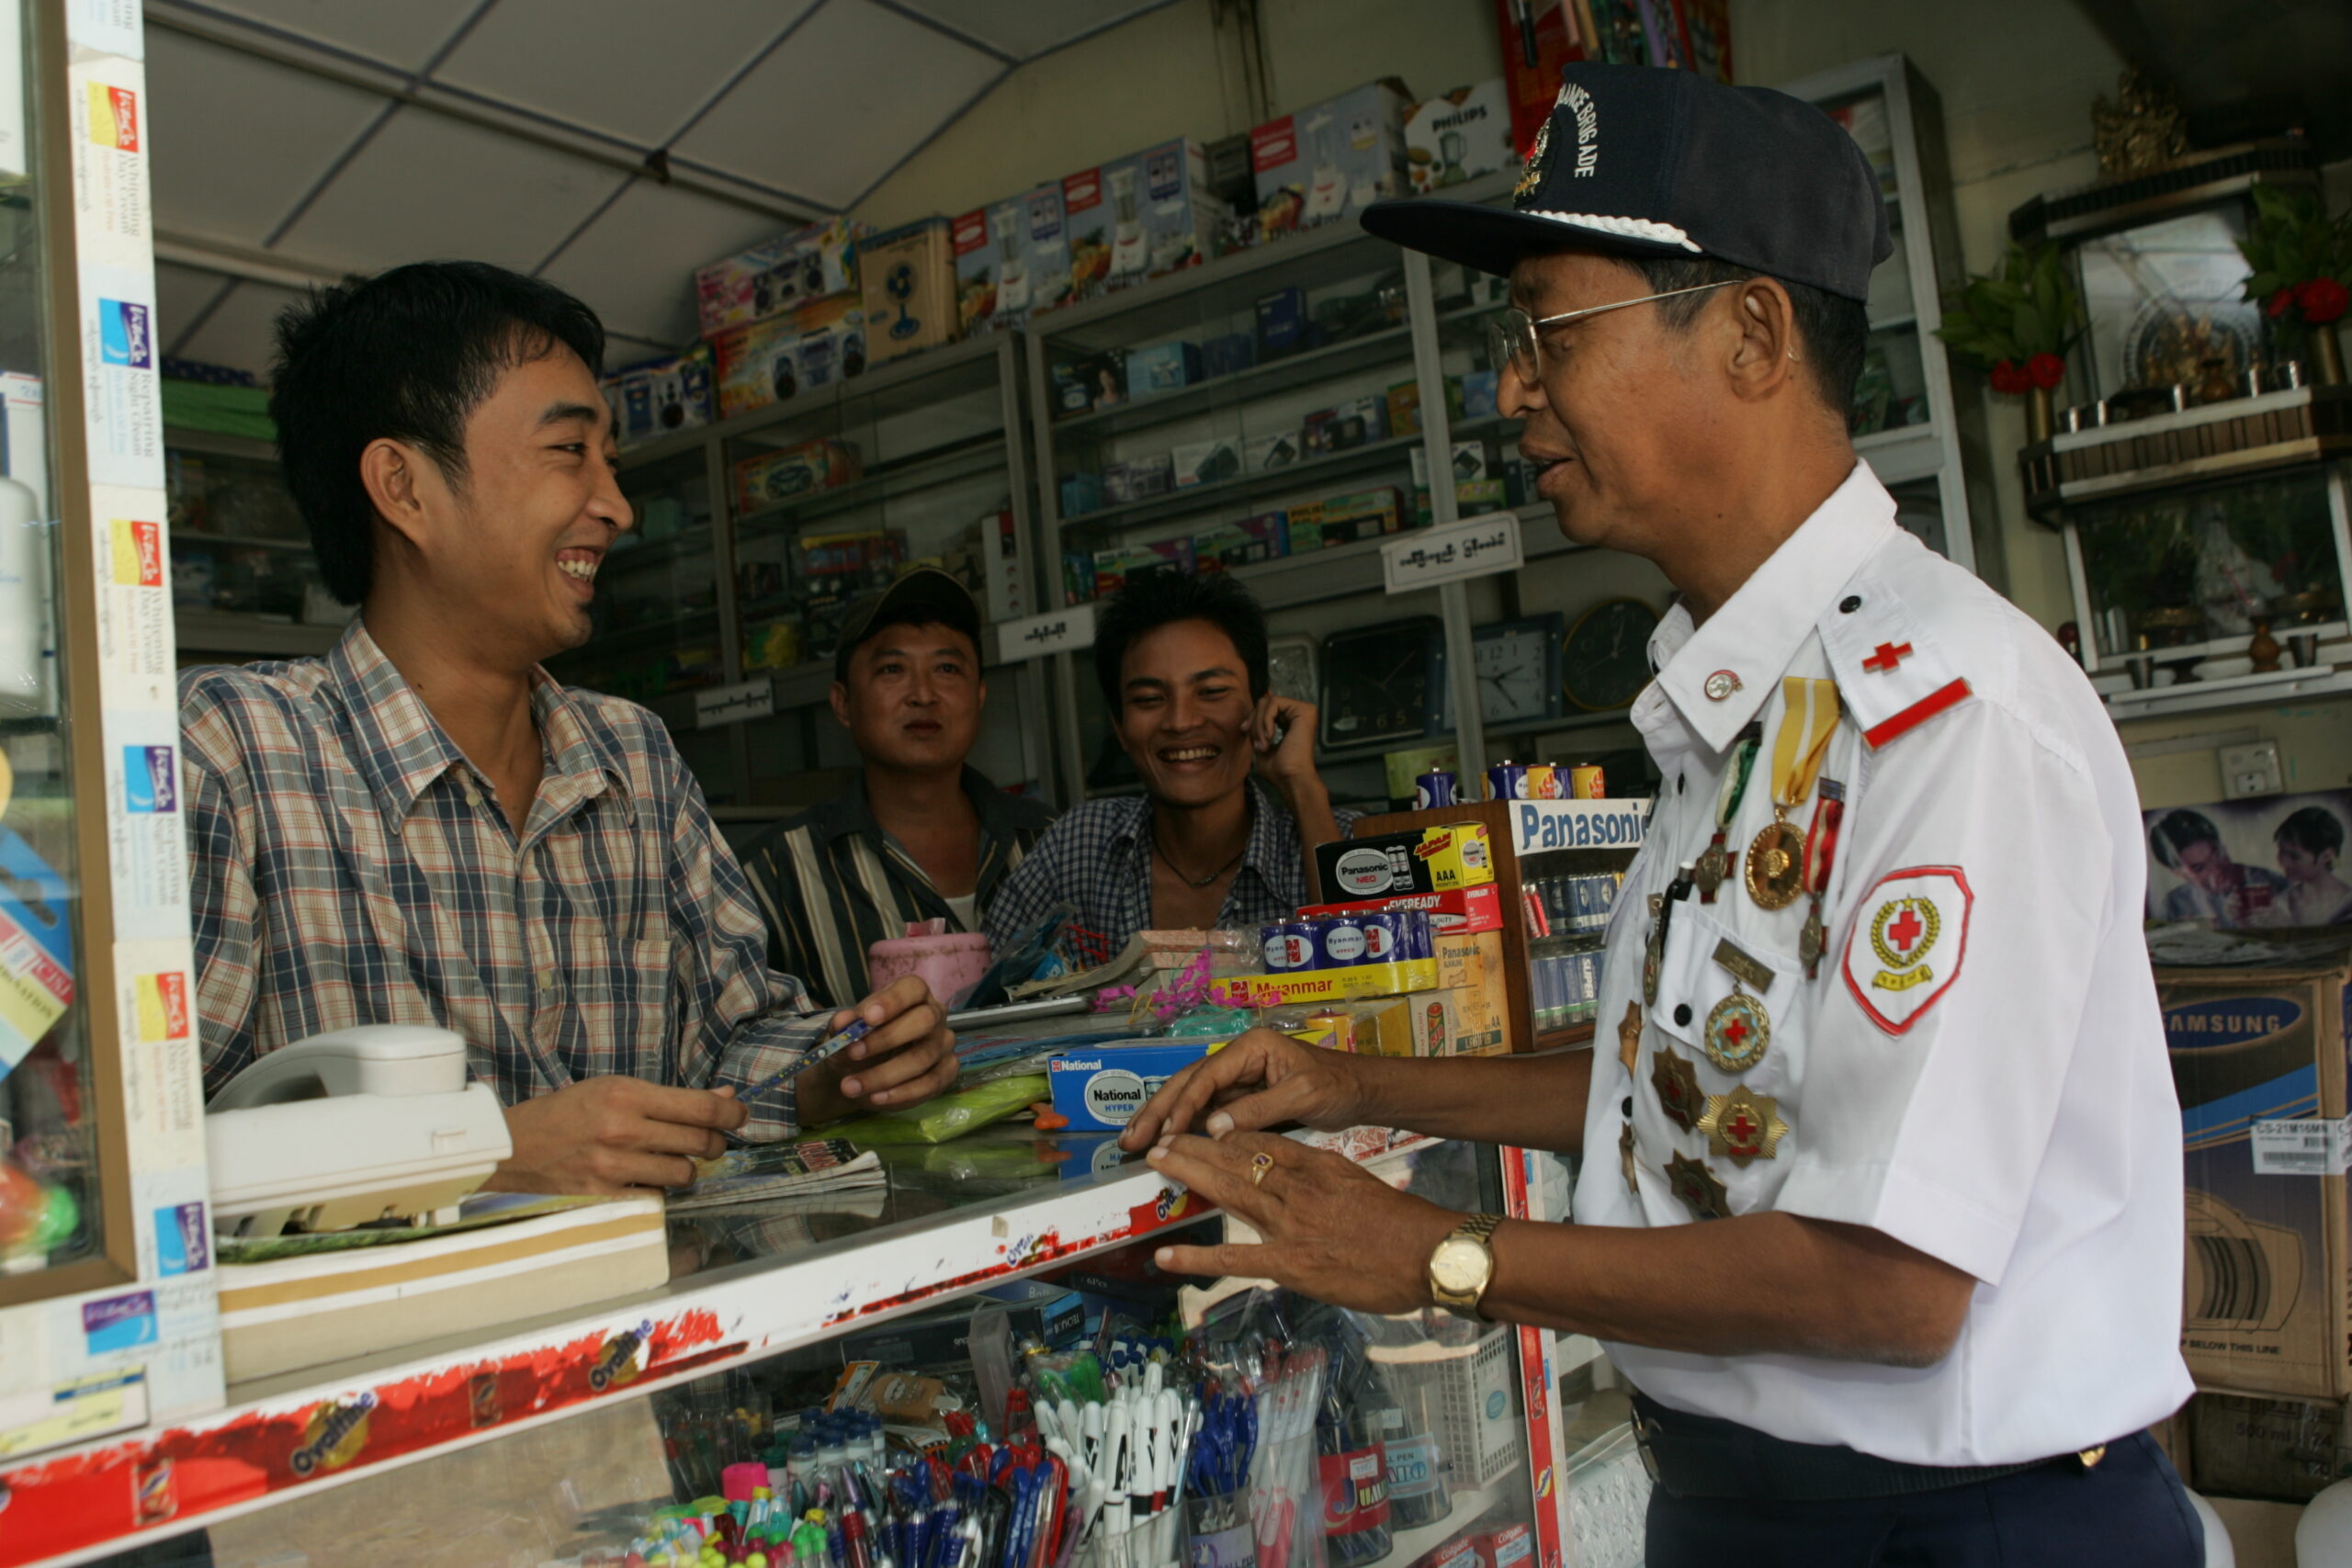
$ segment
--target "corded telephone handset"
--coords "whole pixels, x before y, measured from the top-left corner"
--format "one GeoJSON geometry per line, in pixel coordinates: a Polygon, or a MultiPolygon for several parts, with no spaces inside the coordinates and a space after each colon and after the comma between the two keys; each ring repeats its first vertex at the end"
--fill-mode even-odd
{"type": "Polygon", "coordinates": [[[329,1032],[271,1052],[237,1074],[207,1108],[207,1134],[215,1226],[244,1235],[270,1235],[296,1224],[305,1230],[331,1230],[448,1208],[480,1187],[512,1151],[501,1105],[489,1085],[468,1082],[466,1043],[455,1032],[430,1026],[385,1023],[329,1032]]]}

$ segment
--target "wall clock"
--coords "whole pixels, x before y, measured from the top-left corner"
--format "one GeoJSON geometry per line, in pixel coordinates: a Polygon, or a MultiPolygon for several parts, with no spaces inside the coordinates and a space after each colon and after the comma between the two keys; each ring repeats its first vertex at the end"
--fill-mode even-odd
{"type": "Polygon", "coordinates": [[[1443,624],[1435,616],[1423,616],[1334,633],[1325,638],[1321,647],[1322,698],[1319,705],[1321,741],[1326,748],[1351,747],[1374,742],[1421,738],[1438,732],[1444,681],[1443,624]]]}
{"type": "Polygon", "coordinates": [[[1564,710],[1561,662],[1564,616],[1556,612],[1475,628],[1474,662],[1482,721],[1487,725],[1561,717],[1564,710]]]}
{"type": "Polygon", "coordinates": [[[1567,632],[1561,655],[1565,697],[1573,706],[1590,713],[1628,707],[1652,677],[1646,643],[1659,618],[1657,612],[1642,601],[1627,598],[1604,601],[1584,612],[1567,632]]]}

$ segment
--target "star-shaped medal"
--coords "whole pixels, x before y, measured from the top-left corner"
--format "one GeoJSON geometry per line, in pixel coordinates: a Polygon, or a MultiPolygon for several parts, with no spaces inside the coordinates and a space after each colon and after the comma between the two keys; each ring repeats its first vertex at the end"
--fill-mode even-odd
{"type": "Polygon", "coordinates": [[[1643,1031],[1643,1022],[1640,1005],[1629,999],[1624,1016],[1618,1028],[1620,1039],[1620,1059],[1630,1077],[1634,1071],[1637,1060],[1643,1031]]]}
{"type": "Polygon", "coordinates": [[[1637,1168],[1635,1154],[1635,1134],[1630,1120],[1622,1126],[1620,1144],[1622,1171],[1629,1192],[1638,1197],[1637,1168]]]}
{"type": "Polygon", "coordinates": [[[1696,861],[1691,875],[1703,904],[1714,904],[1720,886],[1733,874],[1736,856],[1727,850],[1723,833],[1717,832],[1696,861]]]}
{"type": "Polygon", "coordinates": [[[1775,1158],[1777,1144],[1790,1130],[1777,1113],[1777,1100],[1771,1096],[1754,1095],[1744,1084],[1723,1096],[1711,1096],[1696,1129],[1708,1138],[1710,1153],[1730,1158],[1742,1168],[1756,1158],[1775,1158]]]}
{"type": "Polygon", "coordinates": [[[1693,1064],[1675,1052],[1671,1046],[1662,1045],[1653,1063],[1652,1082],[1666,1117],[1685,1131],[1694,1130],[1707,1100],[1697,1080],[1693,1064]]]}
{"type": "Polygon", "coordinates": [[[1703,1220],[1729,1217],[1728,1194],[1724,1184],[1702,1162],[1677,1154],[1665,1168],[1670,1190],[1691,1212],[1695,1219],[1703,1220]]]}

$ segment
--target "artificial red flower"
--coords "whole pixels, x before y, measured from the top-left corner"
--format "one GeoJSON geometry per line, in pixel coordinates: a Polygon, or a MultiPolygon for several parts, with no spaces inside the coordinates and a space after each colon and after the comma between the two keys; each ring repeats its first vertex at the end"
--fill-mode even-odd
{"type": "Polygon", "coordinates": [[[2011,361],[2004,358],[1994,366],[1990,372],[1991,386],[1996,392],[2013,395],[2024,392],[2030,384],[2027,375],[2011,361]]]}
{"type": "Polygon", "coordinates": [[[2282,286],[2272,293],[2265,302],[2264,309],[2267,315],[2274,319],[2283,317],[2293,305],[2296,292],[2294,286],[2282,286]]]}
{"type": "Polygon", "coordinates": [[[2045,352],[2030,356],[2024,367],[2024,375],[2033,387],[2043,389],[2053,389],[2064,379],[2065,363],[2056,355],[2045,352]]]}
{"type": "Polygon", "coordinates": [[[2296,300],[2306,322],[2315,325],[2330,324],[2344,316],[2348,304],[2352,304],[2352,291],[2348,291],[2344,284],[2332,277],[2322,276],[2306,281],[2296,289],[2296,300]]]}

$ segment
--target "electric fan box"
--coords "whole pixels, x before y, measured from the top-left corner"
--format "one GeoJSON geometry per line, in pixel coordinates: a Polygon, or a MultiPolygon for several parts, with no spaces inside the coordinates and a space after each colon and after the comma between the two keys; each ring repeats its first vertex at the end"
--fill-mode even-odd
{"type": "Polygon", "coordinates": [[[2330,934],[2329,950],[2274,967],[2157,968],[2158,995],[2183,1122],[2187,1201],[2182,1348],[2199,1385],[2246,1393],[2325,1399],[2352,1395],[2352,1310],[2346,1176],[2330,1169],[2329,1137],[2314,1128],[2307,1139],[2314,1152],[2255,1145],[2256,1123],[2341,1122],[2346,1116],[2346,1008],[2352,1005],[2352,933],[2330,934]]]}
{"type": "Polygon", "coordinates": [[[865,344],[869,361],[878,365],[904,355],[954,342],[963,334],[949,220],[933,216],[874,235],[861,243],[859,254],[865,344]]]}

